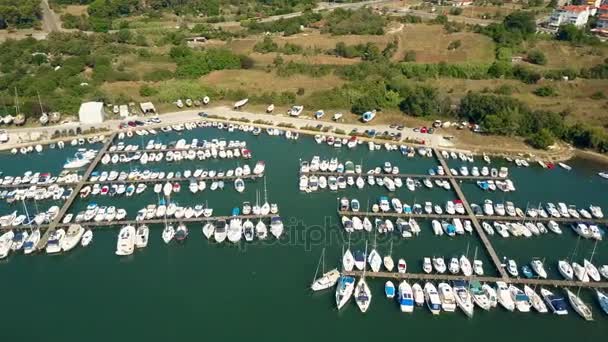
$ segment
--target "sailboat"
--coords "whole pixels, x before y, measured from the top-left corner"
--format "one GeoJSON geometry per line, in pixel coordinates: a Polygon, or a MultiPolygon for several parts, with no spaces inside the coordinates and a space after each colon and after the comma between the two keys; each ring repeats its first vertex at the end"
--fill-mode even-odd
{"type": "Polygon", "coordinates": [[[354,257],[351,251],[350,250],[350,236],[349,234],[349,239],[348,246],[345,252],[343,253],[342,262],[343,269],[349,272],[353,270],[355,263],[354,257]]]}
{"type": "Polygon", "coordinates": [[[325,270],[324,260],[325,254],[325,249],[324,247],[316,270],[313,282],[310,288],[314,291],[318,291],[326,289],[330,287],[334,286],[340,277],[340,273],[337,269],[333,269],[327,272],[323,271],[325,270]],[[322,268],[323,274],[320,278],[317,278],[317,274],[319,269],[319,264],[322,264],[322,268]]]}
{"type": "Polygon", "coordinates": [[[592,313],[592,312],[589,308],[578,296],[573,293],[568,289],[566,289],[566,294],[567,292],[568,299],[571,305],[578,314],[586,320],[589,320],[587,321],[593,320],[592,313]]]}
{"type": "Polygon", "coordinates": [[[608,296],[603,292],[599,290],[596,290],[596,295],[599,303],[603,311],[607,314],[608,314],[608,296]]]}
{"type": "MultiPolygon", "coordinates": [[[[355,300],[361,312],[365,313],[368,309],[370,305],[372,296],[370,289],[365,280],[365,274],[366,268],[364,265],[363,274],[356,286],[355,291],[355,300]]],[[[367,242],[365,251],[367,255],[367,242]]]]}
{"type": "Polygon", "coordinates": [[[351,297],[354,291],[355,282],[355,278],[351,276],[342,275],[339,280],[336,288],[336,292],[335,297],[337,309],[340,310],[348,301],[351,297]]]}
{"type": "Polygon", "coordinates": [[[393,243],[391,240],[391,245],[389,253],[383,257],[383,263],[385,268],[391,273],[394,268],[394,261],[392,258],[392,251],[393,243]]]}

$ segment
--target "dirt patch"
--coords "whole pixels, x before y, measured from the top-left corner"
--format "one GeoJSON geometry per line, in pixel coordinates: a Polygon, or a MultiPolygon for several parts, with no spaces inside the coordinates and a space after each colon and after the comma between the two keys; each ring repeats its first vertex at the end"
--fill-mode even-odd
{"type": "Polygon", "coordinates": [[[84,15],[88,15],[87,11],[88,7],[87,5],[69,5],[64,7],[60,10],[61,14],[71,14],[77,16],[84,15]]]}

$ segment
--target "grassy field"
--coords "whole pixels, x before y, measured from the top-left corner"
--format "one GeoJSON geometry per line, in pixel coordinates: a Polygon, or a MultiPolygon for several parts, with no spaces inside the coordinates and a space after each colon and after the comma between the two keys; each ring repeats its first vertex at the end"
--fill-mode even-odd
{"type": "Polygon", "coordinates": [[[544,40],[540,40],[532,44],[528,44],[525,50],[540,50],[547,56],[547,63],[543,68],[576,68],[574,69],[587,68],[602,63],[608,55],[608,49],[605,45],[596,47],[586,46],[578,47],[566,42],[544,40]]]}

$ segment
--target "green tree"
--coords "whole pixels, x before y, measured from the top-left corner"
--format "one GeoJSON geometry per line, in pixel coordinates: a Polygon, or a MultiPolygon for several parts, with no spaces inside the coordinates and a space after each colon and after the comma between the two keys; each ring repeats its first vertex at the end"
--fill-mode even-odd
{"type": "Polygon", "coordinates": [[[533,50],[528,53],[528,54],[527,58],[529,62],[535,64],[540,65],[544,65],[547,63],[547,59],[545,55],[542,51],[538,50],[533,50]]]}
{"type": "Polygon", "coordinates": [[[555,143],[555,139],[552,133],[547,129],[543,128],[536,133],[531,135],[529,139],[527,140],[530,145],[536,148],[542,149],[546,149],[555,143]]]}

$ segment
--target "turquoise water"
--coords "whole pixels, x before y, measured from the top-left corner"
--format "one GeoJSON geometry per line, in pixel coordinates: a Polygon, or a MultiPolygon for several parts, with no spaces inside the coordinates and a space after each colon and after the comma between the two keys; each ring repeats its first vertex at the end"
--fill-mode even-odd
{"type": "MultiPolygon", "coordinates": [[[[115,257],[116,229],[97,230],[92,246],[59,256],[34,256],[12,255],[0,265],[0,290],[4,295],[4,338],[28,341],[47,339],[64,341],[151,340],[217,339],[234,341],[245,339],[291,340],[296,341],[343,339],[350,341],[393,338],[436,339],[452,338],[457,334],[459,340],[483,335],[498,341],[566,339],[598,340],[608,332],[608,317],[602,313],[588,289],[580,292],[594,310],[595,322],[585,322],[572,312],[567,318],[548,315],[508,313],[501,309],[486,312],[476,311],[474,320],[458,312],[433,317],[427,309],[418,309],[411,315],[402,314],[395,302],[383,298],[383,280],[369,280],[373,295],[371,308],[362,315],[352,300],[340,313],[335,310],[333,290],[312,294],[309,289],[321,251],[325,246],[327,267],[338,265],[342,246],[348,242],[336,214],[337,197],[357,197],[363,205],[386,193],[383,188],[348,189],[337,193],[326,191],[310,194],[298,191],[298,159],[309,160],[316,154],[324,158],[333,156],[363,164],[364,169],[382,165],[388,159],[405,173],[424,173],[437,162],[433,159],[417,157],[408,160],[397,152],[369,151],[365,145],[353,150],[338,150],[302,137],[296,142],[264,135],[257,137],[238,132],[231,133],[212,129],[199,129],[181,134],[163,134],[158,137],[166,142],[182,138],[246,140],[253,153],[252,167],[257,160],[265,160],[268,200],[278,204],[287,229],[281,241],[269,240],[235,246],[210,243],[202,237],[200,224],[190,224],[191,235],[184,245],[165,245],[160,237],[162,227],[153,225],[149,247],[126,258],[115,257]]],[[[517,206],[548,201],[562,201],[580,206],[596,204],[608,211],[607,182],[594,175],[600,166],[573,159],[574,171],[544,170],[537,166],[510,170],[518,191],[511,193],[484,193],[471,183],[463,182],[463,189],[471,202],[480,202],[485,198],[514,201],[517,206]]],[[[421,236],[410,240],[376,235],[375,242],[381,254],[387,253],[393,241],[393,258],[406,258],[410,272],[420,272],[422,256],[441,255],[449,257],[478,249],[478,257],[485,261],[486,273],[492,273],[489,260],[475,236],[434,237],[429,222],[421,222],[421,236]]],[[[552,275],[556,259],[571,256],[578,240],[569,228],[563,226],[564,234],[515,239],[491,238],[498,253],[515,259],[521,264],[535,257],[545,257],[552,275]]],[[[183,205],[208,202],[217,215],[228,215],[231,208],[245,201],[254,202],[256,191],[264,193],[264,180],[247,181],[247,190],[239,195],[229,183],[223,191],[190,194],[186,183],[173,199],[183,205]]],[[[57,172],[71,151],[49,151],[42,155],[14,156],[0,154],[1,171],[15,176],[31,169],[57,172]]],[[[89,201],[125,208],[133,218],[139,209],[158,200],[149,186],[142,196],[127,198],[96,197],[77,201],[70,212],[81,210],[89,201]]],[[[145,168],[162,170],[227,169],[248,162],[241,160],[213,160],[169,164],[148,164],[145,168]]],[[[415,192],[401,189],[393,194],[408,203],[430,201],[441,203],[456,197],[454,193],[438,189],[420,189],[415,192]]],[[[364,248],[365,242],[374,243],[374,234],[355,233],[350,237],[353,248],[364,248]]],[[[594,245],[591,241],[579,241],[577,258],[589,257],[594,245]]],[[[603,242],[598,244],[594,258],[596,264],[608,263],[608,254],[603,242]]],[[[102,166],[100,170],[143,167],[134,165],[102,166]]],[[[0,208],[3,213],[14,207],[3,204],[0,208]]],[[[140,137],[130,139],[134,143],[141,143],[140,137]]],[[[459,162],[451,161],[449,165],[460,166],[459,162]]]]}

